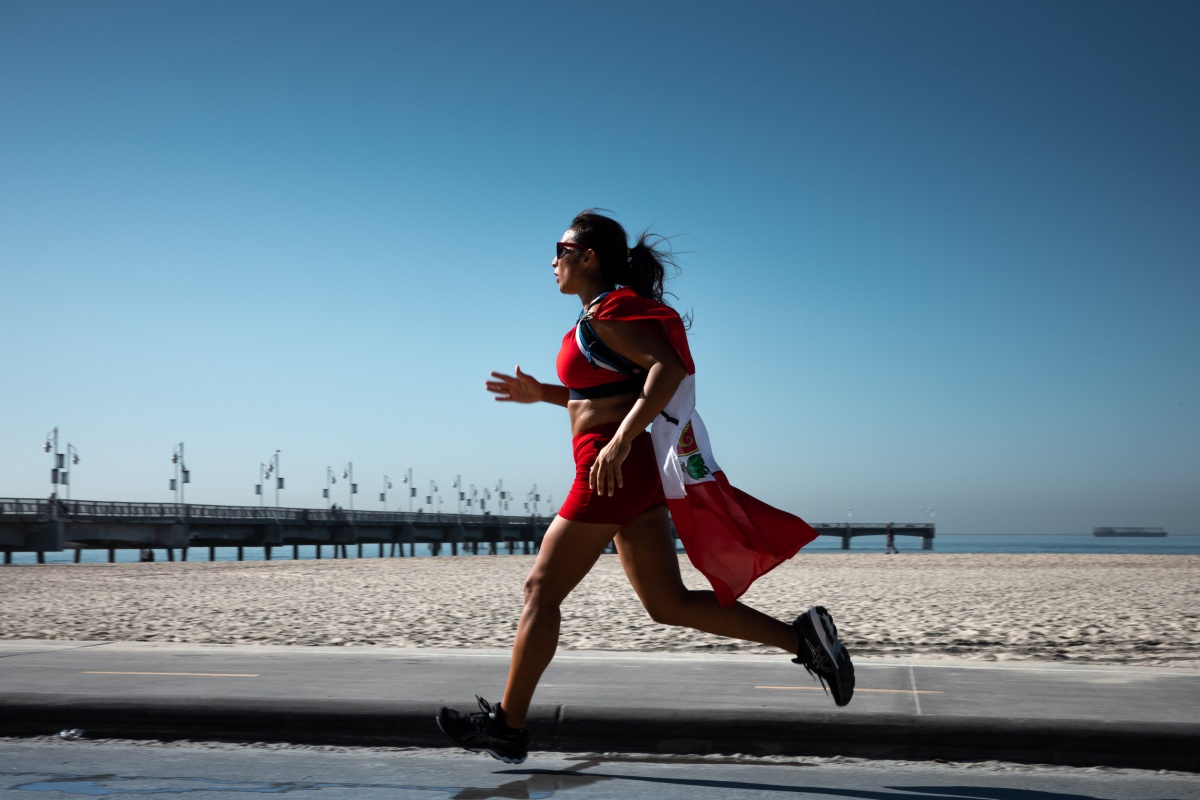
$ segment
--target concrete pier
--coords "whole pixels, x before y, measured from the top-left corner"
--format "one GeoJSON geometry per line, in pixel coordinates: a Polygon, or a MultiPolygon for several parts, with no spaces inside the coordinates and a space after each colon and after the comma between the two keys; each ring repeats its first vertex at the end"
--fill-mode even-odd
{"type": "Polygon", "coordinates": [[[246,547],[263,548],[265,557],[275,547],[291,545],[294,557],[299,545],[332,545],[334,557],[345,557],[349,545],[356,545],[361,555],[363,544],[376,544],[381,557],[387,546],[403,555],[407,543],[410,556],[416,543],[424,543],[439,551],[458,553],[460,543],[479,553],[481,542],[489,553],[507,552],[534,552],[551,519],[543,516],[508,516],[310,509],[60,500],[0,499],[0,548],[11,562],[11,552],[55,552],[73,549],[159,549],[187,551],[191,547],[208,547],[210,561],[216,547],[236,547],[241,555],[246,547]]]}
{"type": "MultiPolygon", "coordinates": [[[[208,548],[208,560],[214,560],[216,547],[236,547],[241,561],[246,547],[263,548],[263,558],[269,561],[274,547],[291,546],[292,558],[297,558],[299,545],[314,545],[319,559],[324,545],[332,545],[332,558],[346,557],[348,545],[355,545],[361,558],[364,544],[377,544],[377,557],[394,556],[414,555],[416,543],[427,544],[435,555],[536,553],[552,518],[540,516],[515,516],[314,509],[68,500],[0,499],[0,550],[9,564],[13,553],[22,552],[47,553],[73,549],[77,558],[82,549],[106,549],[112,562],[118,549],[166,550],[170,560],[178,549],[185,561],[189,547],[208,548]]],[[[886,524],[842,524],[813,524],[819,535],[840,537],[843,550],[850,550],[852,538],[887,535],[886,524]]],[[[933,550],[934,524],[893,524],[892,533],[898,537],[921,537],[923,550],[933,550]]]]}
{"type": "MultiPolygon", "coordinates": [[[[851,550],[851,539],[866,536],[887,536],[887,523],[864,523],[855,524],[841,523],[839,524],[815,524],[811,526],[824,536],[836,536],[842,539],[842,550],[851,550]]],[[[935,533],[934,523],[898,524],[893,523],[891,531],[895,536],[921,537],[921,550],[932,550],[935,533]]]]}

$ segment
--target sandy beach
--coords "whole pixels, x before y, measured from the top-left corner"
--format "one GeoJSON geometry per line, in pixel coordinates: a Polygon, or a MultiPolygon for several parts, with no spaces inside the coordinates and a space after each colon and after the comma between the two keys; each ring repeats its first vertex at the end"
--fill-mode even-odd
{"type": "MultiPolygon", "coordinates": [[[[302,561],[39,565],[0,568],[0,638],[338,646],[509,647],[521,605],[522,583],[533,556],[465,556],[461,557],[302,561]]],[[[907,554],[899,556],[858,553],[801,555],[761,579],[742,600],[767,613],[788,620],[811,604],[823,604],[831,610],[846,644],[856,656],[1020,660],[1188,667],[1200,666],[1200,556],[1040,554],[907,554]]],[[[563,649],[772,653],[772,649],[653,623],[638,603],[615,556],[605,556],[564,606],[563,649]]],[[[703,578],[681,559],[686,584],[706,589],[703,578]]]]}

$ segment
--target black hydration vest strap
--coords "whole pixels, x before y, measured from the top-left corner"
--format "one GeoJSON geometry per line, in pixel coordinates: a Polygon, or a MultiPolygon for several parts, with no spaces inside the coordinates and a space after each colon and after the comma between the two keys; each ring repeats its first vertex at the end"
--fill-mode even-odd
{"type": "MultiPolygon", "coordinates": [[[[617,395],[643,386],[646,378],[645,371],[639,366],[625,358],[604,343],[591,327],[587,313],[591,308],[602,300],[609,293],[605,293],[596,298],[580,315],[577,324],[580,340],[589,363],[596,369],[600,369],[598,361],[629,377],[629,380],[582,389],[569,389],[569,399],[590,399],[617,395]]],[[[679,425],[679,420],[667,414],[665,410],[659,414],[674,425],[679,425]]]]}
{"type": "Polygon", "coordinates": [[[640,376],[644,377],[644,370],[618,353],[603,342],[595,332],[587,318],[582,318],[578,324],[578,328],[586,357],[593,367],[599,369],[601,364],[611,368],[619,373],[631,378],[640,376]]]}

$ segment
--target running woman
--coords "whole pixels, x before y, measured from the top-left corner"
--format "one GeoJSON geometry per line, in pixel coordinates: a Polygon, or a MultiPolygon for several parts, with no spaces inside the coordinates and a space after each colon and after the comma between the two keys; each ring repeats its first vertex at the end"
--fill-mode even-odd
{"type": "Polygon", "coordinates": [[[694,411],[694,370],[683,321],[663,300],[666,267],[675,265],[661,238],[646,231],[630,249],[624,228],[611,218],[590,210],[579,213],[558,243],[552,265],[560,293],[579,297],[583,311],[563,340],[556,364],[560,384],[543,384],[517,367],[514,376],[495,372],[485,386],[499,402],[544,403],[565,407],[571,422],[576,471],[571,490],[545,534],[535,563],[528,577],[507,682],[501,702],[494,705],[478,696],[479,711],[470,714],[443,707],[435,718],[439,727],[454,743],[511,764],[524,762],[530,738],[525,721],[537,684],[558,648],[562,603],[612,541],[639,600],[654,621],[773,646],[788,653],[826,686],[838,706],[849,704],[854,688],[854,667],[825,608],[813,607],[789,624],[736,601],[753,580],[796,553],[817,534],[799,518],[768,506],[731,487],[712,457],[702,422],[694,411]],[[682,582],[671,527],[672,516],[690,560],[713,584],[713,591],[688,590],[682,582]]]}

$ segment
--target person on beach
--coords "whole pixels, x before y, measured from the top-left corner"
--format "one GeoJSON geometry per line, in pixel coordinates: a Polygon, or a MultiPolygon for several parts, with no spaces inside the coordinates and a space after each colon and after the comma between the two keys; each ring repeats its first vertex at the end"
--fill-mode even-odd
{"type": "Polygon", "coordinates": [[[840,707],[850,702],[854,687],[854,667],[826,609],[815,606],[788,624],[736,601],[752,582],[814,540],[816,532],[799,518],[760,502],[731,486],[713,457],[706,430],[695,409],[695,371],[682,318],[662,300],[666,267],[675,265],[663,239],[645,231],[631,249],[623,226],[591,209],[578,214],[558,244],[552,265],[560,293],[578,296],[583,310],[564,338],[556,361],[560,385],[542,383],[517,367],[513,375],[495,372],[485,386],[500,402],[548,403],[568,409],[577,471],[570,492],[547,530],[524,590],[524,599],[503,699],[495,705],[478,696],[479,711],[470,714],[443,707],[435,717],[439,728],[456,744],[512,764],[526,760],[529,742],[526,718],[537,684],[558,647],[562,603],[612,541],[639,600],[654,621],[778,647],[820,680],[840,707]],[[671,528],[672,520],[690,560],[711,583],[713,591],[687,590],[682,581],[671,528]]]}
{"type": "Polygon", "coordinates": [[[893,522],[888,522],[885,527],[886,535],[886,554],[898,554],[899,552],[895,545],[895,536],[893,528],[893,522]]]}

